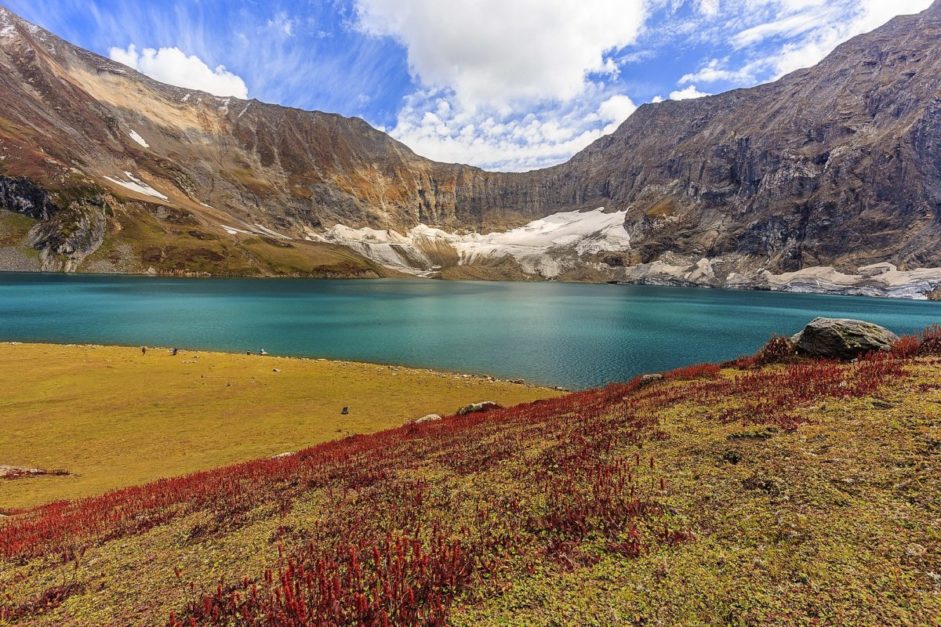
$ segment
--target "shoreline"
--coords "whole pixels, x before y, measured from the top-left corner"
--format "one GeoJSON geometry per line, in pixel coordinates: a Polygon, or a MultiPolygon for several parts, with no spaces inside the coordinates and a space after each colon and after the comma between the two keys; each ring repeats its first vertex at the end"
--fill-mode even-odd
{"type": "MultiPolygon", "coordinates": [[[[941,302],[941,286],[931,292],[919,291],[911,284],[894,285],[885,287],[877,286],[865,281],[855,284],[838,284],[818,279],[804,280],[804,270],[794,274],[801,275],[792,283],[788,280],[778,280],[760,283],[749,281],[726,283],[698,282],[676,277],[672,274],[647,274],[633,278],[590,281],[549,278],[534,278],[530,280],[498,279],[451,279],[438,276],[405,275],[373,277],[354,276],[346,277],[325,277],[294,275],[186,274],[155,274],[124,272],[117,273],[32,271],[0,269],[0,277],[13,275],[73,278],[117,278],[227,281],[231,280],[339,282],[343,281],[368,282],[384,281],[466,283],[557,284],[575,285],[646,286],[652,287],[719,290],[734,292],[768,292],[786,294],[806,294],[824,296],[868,298],[880,300],[896,300],[922,302],[941,302]]],[[[818,275],[820,268],[840,275],[830,267],[806,268],[808,276],[818,275]]],[[[941,282],[941,268],[927,268],[915,272],[937,272],[941,282]]],[[[768,275],[775,279],[786,275],[768,275]]]]}
{"type": "Polygon", "coordinates": [[[122,349],[139,350],[144,347],[149,351],[164,351],[168,353],[175,348],[179,351],[178,357],[185,357],[184,353],[235,356],[314,363],[325,363],[346,366],[369,366],[394,370],[402,370],[418,374],[445,376],[489,383],[499,383],[535,389],[546,389],[565,393],[576,391],[569,388],[533,382],[522,377],[506,378],[484,373],[417,366],[396,362],[385,362],[310,356],[288,355],[273,353],[262,354],[257,351],[236,351],[196,348],[184,346],[159,346],[132,344],[107,344],[76,342],[34,341],[8,340],[0,339],[0,346],[28,346],[99,349],[122,349]]]}

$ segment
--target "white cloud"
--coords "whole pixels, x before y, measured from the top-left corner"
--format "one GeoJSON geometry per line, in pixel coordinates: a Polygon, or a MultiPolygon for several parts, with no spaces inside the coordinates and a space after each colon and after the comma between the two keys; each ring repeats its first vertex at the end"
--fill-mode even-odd
{"type": "Polygon", "coordinates": [[[280,11],[272,18],[267,21],[267,26],[280,36],[291,37],[294,35],[294,28],[296,24],[296,20],[288,16],[286,12],[280,11]]]}
{"type": "Polygon", "coordinates": [[[370,35],[393,38],[406,49],[410,72],[418,87],[398,113],[396,125],[389,132],[422,155],[441,161],[468,163],[497,170],[523,170],[559,163],[601,136],[613,131],[637,108],[632,99],[607,84],[621,72],[615,54],[636,40],[648,13],[648,0],[453,0],[356,0],[357,28],[370,35]]]}
{"type": "Polygon", "coordinates": [[[111,59],[135,69],[159,81],[181,87],[199,90],[221,97],[233,96],[244,99],[248,97],[248,90],[244,81],[221,65],[212,69],[196,55],[188,56],[177,47],[156,49],[148,48],[138,51],[135,45],[131,44],[127,49],[111,48],[108,55],[111,59]]]}
{"type": "Polygon", "coordinates": [[[684,89],[671,92],[669,95],[669,100],[683,100],[694,99],[709,96],[710,94],[702,92],[694,85],[691,85],[684,89]]]}
{"type": "Polygon", "coordinates": [[[636,110],[637,106],[628,96],[621,94],[616,94],[603,101],[598,109],[598,116],[603,121],[608,122],[608,125],[602,130],[603,134],[608,134],[612,132],[636,110]]]}
{"type": "Polygon", "coordinates": [[[699,83],[710,83],[724,81],[738,84],[749,83],[753,83],[755,80],[748,67],[735,70],[728,69],[723,62],[718,59],[712,59],[695,72],[684,75],[679,81],[680,84],[699,83]]]}
{"type": "Polygon", "coordinates": [[[533,113],[517,114],[511,109],[502,112],[490,107],[465,108],[450,90],[421,90],[408,97],[405,105],[399,113],[396,126],[388,132],[423,156],[439,161],[469,163],[493,170],[518,171],[533,169],[561,162],[603,135],[614,131],[636,108],[632,100],[623,94],[608,94],[596,84],[587,86],[584,99],[578,99],[569,104],[540,109],[533,113]]]}
{"type": "Polygon", "coordinates": [[[356,0],[358,27],[368,34],[393,37],[406,48],[411,72],[426,88],[451,89],[465,107],[487,106],[506,107],[515,101],[570,100],[582,94],[589,74],[614,74],[618,67],[607,54],[635,41],[647,13],[645,0],[457,0],[446,2],[439,0],[356,0]]]}
{"type": "Polygon", "coordinates": [[[711,58],[699,68],[680,77],[679,84],[726,83],[733,85],[750,85],[779,78],[795,70],[815,65],[842,43],[855,36],[875,29],[896,15],[917,13],[928,7],[933,0],[797,0],[722,0],[714,14],[704,10],[698,33],[701,39],[715,45],[729,41],[732,47],[724,59],[711,58]]]}
{"type": "Polygon", "coordinates": [[[720,4],[719,0],[698,0],[698,7],[700,12],[708,16],[714,16],[719,13],[720,4]]]}

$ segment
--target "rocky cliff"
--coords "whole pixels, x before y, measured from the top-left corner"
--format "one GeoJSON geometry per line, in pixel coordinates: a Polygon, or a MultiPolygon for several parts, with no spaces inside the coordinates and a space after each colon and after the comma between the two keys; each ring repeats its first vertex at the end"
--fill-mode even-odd
{"type": "Polygon", "coordinates": [[[72,45],[0,9],[0,163],[2,208],[37,220],[16,244],[17,230],[0,219],[0,241],[41,250],[41,267],[74,270],[378,276],[399,271],[433,276],[526,277],[716,285],[921,296],[941,286],[941,281],[941,174],[941,0],[920,15],[902,17],[842,45],[818,66],[796,72],[774,83],[700,99],[641,106],[615,133],[600,139],[560,167],[510,175],[426,160],[361,120],[209,95],[164,85],[72,45]],[[596,215],[599,207],[624,217],[616,226],[596,215]],[[23,196],[6,192],[25,181],[39,189],[23,196]]]}

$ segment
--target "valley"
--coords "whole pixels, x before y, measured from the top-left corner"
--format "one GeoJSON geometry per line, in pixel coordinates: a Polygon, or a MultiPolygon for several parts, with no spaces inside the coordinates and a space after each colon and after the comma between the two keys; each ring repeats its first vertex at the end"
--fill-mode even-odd
{"type": "Polygon", "coordinates": [[[563,164],[533,172],[499,173],[428,160],[360,119],[216,96],[161,84],[115,62],[76,47],[3,9],[0,42],[0,207],[28,219],[0,221],[0,269],[199,276],[302,276],[331,278],[422,277],[639,283],[848,294],[924,299],[937,297],[941,279],[941,155],[938,145],[941,2],[920,14],[901,17],[843,44],[815,67],[799,70],[770,83],[704,98],[643,105],[611,134],[601,138],[563,164]]]}

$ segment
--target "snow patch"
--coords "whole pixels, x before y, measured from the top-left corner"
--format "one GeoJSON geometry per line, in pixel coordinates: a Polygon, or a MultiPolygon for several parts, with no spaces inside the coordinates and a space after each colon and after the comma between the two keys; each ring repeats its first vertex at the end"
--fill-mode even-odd
{"type": "MultiPolygon", "coordinates": [[[[284,240],[290,240],[291,238],[267,228],[262,225],[256,224],[252,225],[242,224],[243,229],[225,224],[219,224],[229,235],[236,235],[240,234],[249,235],[258,235],[272,237],[284,240]]],[[[209,207],[207,204],[203,206],[209,207]]]]}
{"type": "Polygon", "coordinates": [[[154,189],[133,175],[132,173],[125,171],[124,174],[130,181],[125,181],[105,176],[105,179],[128,190],[144,195],[154,197],[163,200],[168,200],[167,196],[154,189]]]}
{"type": "Polygon", "coordinates": [[[287,240],[292,238],[276,232],[261,225],[256,223],[254,226],[257,230],[256,233],[273,237],[280,239],[287,240]]]}
{"type": "MultiPolygon", "coordinates": [[[[625,251],[630,248],[630,237],[623,225],[627,211],[608,213],[600,209],[584,212],[561,212],[529,223],[522,227],[505,232],[457,234],[421,224],[402,234],[396,231],[366,228],[356,229],[337,224],[320,237],[323,241],[344,245],[385,266],[415,274],[423,274],[436,269],[443,258],[465,265],[509,257],[514,258],[527,273],[553,278],[578,265],[582,257],[601,252],[625,251]]],[[[309,233],[307,239],[315,241],[309,233]]]]}
{"type": "Polygon", "coordinates": [[[240,229],[223,224],[221,226],[229,235],[246,234],[252,234],[252,232],[250,231],[240,229]]]}
{"type": "Polygon", "coordinates": [[[7,39],[16,36],[17,32],[12,14],[8,12],[5,8],[0,7],[0,27],[0,37],[7,39]]]}
{"type": "Polygon", "coordinates": [[[144,140],[142,136],[138,134],[135,130],[131,130],[129,133],[130,138],[134,141],[140,145],[145,148],[150,148],[149,144],[144,140]]]}

